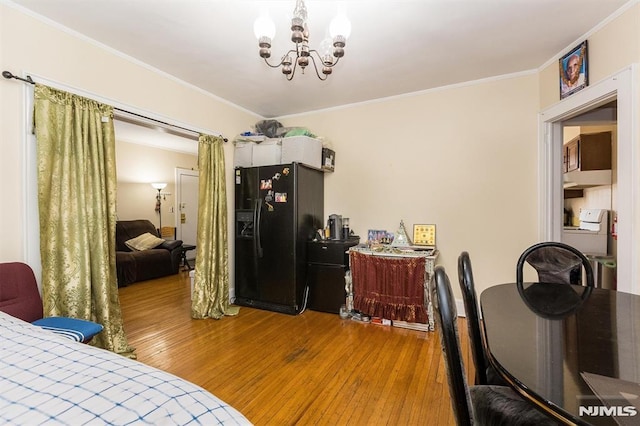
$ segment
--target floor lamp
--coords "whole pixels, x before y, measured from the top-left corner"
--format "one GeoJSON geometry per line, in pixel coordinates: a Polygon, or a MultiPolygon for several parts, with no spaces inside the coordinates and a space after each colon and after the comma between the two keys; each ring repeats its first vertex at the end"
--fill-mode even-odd
{"type": "Polygon", "coordinates": [[[162,231],[161,212],[161,190],[164,189],[167,185],[167,183],[152,183],[151,186],[157,190],[155,211],[159,214],[159,226],[158,231],[160,235],[162,231]]]}

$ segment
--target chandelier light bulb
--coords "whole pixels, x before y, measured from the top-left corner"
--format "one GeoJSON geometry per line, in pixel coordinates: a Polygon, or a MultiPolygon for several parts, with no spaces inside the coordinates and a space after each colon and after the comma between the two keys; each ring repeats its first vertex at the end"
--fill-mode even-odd
{"type": "MultiPolygon", "coordinates": [[[[333,64],[333,56],[329,54],[330,55],[324,55],[322,58],[323,65],[330,70],[332,69],[330,68],[333,64]]],[[[325,72],[325,74],[330,74],[330,72],[328,73],[325,72]]]]}
{"type": "Polygon", "coordinates": [[[254,23],[254,34],[259,41],[263,37],[267,37],[273,41],[276,31],[275,24],[268,15],[263,15],[258,17],[254,23]]]}
{"type": "Polygon", "coordinates": [[[329,28],[329,32],[332,38],[334,38],[337,36],[342,36],[346,39],[350,36],[351,32],[351,24],[347,17],[343,14],[338,14],[331,22],[329,28]]]}
{"type": "Polygon", "coordinates": [[[332,54],[333,44],[333,42],[331,38],[325,38],[320,44],[318,49],[317,49],[324,62],[324,57],[332,54]]]}

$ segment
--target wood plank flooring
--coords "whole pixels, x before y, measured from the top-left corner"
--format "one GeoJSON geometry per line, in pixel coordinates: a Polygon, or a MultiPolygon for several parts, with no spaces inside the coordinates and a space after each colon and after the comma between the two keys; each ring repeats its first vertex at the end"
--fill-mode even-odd
{"type": "MultiPolygon", "coordinates": [[[[169,372],[202,386],[239,410],[255,425],[455,425],[449,397],[446,376],[437,332],[422,332],[340,319],[338,315],[307,310],[303,314],[295,316],[242,307],[238,316],[214,320],[194,320],[190,318],[190,282],[186,271],[176,275],[134,284],[119,290],[126,334],[140,361],[169,372]]],[[[466,326],[462,318],[459,324],[466,367],[471,375],[466,326]]]]}

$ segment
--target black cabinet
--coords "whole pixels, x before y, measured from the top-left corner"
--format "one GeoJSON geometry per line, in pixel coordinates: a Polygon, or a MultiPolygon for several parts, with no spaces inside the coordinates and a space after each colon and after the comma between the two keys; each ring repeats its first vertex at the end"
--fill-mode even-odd
{"type": "Polygon", "coordinates": [[[345,288],[345,273],[348,269],[348,248],[358,244],[359,239],[350,239],[343,241],[336,240],[314,241],[308,242],[307,249],[308,268],[307,277],[309,285],[308,308],[312,310],[331,313],[339,313],[340,306],[345,304],[346,293],[345,288]]]}

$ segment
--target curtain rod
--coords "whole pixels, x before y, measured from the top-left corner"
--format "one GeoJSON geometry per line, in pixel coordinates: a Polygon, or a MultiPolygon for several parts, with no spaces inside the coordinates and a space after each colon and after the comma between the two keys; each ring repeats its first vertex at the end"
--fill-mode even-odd
{"type": "MultiPolygon", "coordinates": [[[[200,134],[193,130],[183,127],[172,124],[159,120],[125,110],[117,107],[113,107],[115,111],[121,112],[133,116],[147,120],[149,120],[162,125],[181,130],[187,132],[191,134],[200,134]]],[[[7,79],[14,79],[28,83],[34,85],[36,84],[34,80],[28,74],[26,78],[23,78],[13,74],[9,71],[3,71],[2,76],[7,79]]],[[[185,135],[175,132],[169,132],[181,137],[185,135]]],[[[141,123],[136,123],[131,120],[123,120],[135,124],[139,124],[141,123]]],[[[223,137],[223,142],[228,142],[227,138],[223,137]]]]}

